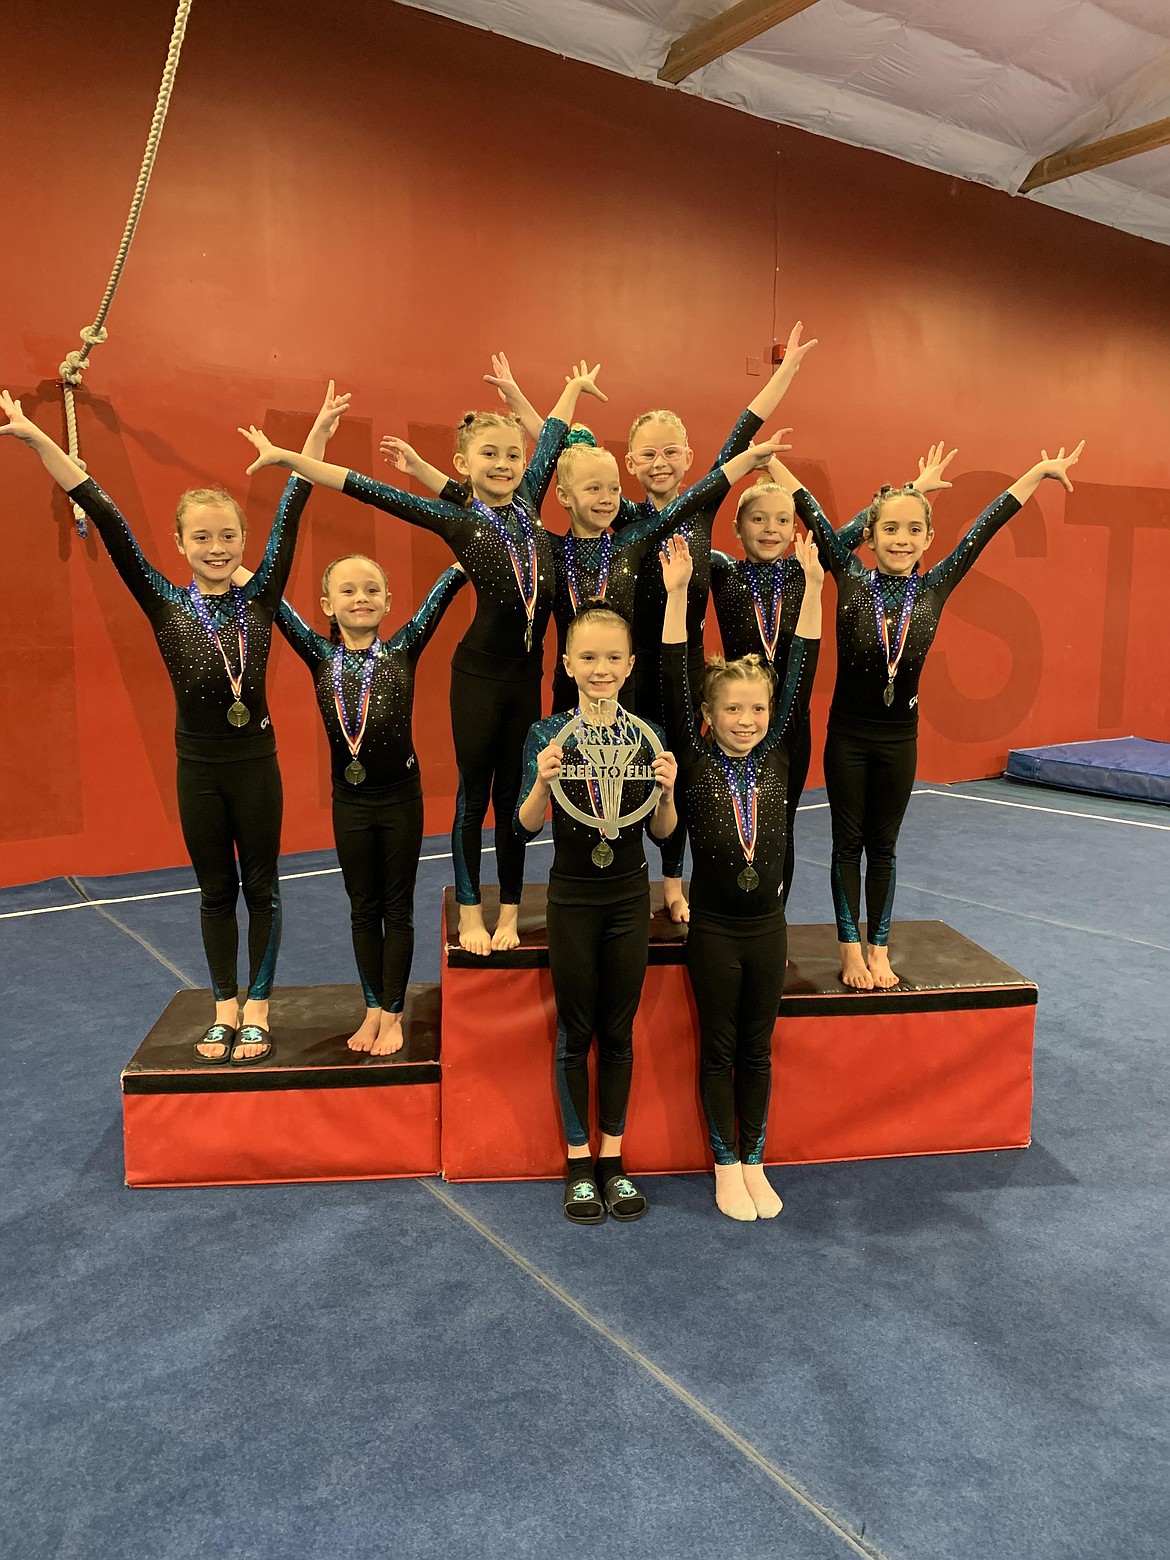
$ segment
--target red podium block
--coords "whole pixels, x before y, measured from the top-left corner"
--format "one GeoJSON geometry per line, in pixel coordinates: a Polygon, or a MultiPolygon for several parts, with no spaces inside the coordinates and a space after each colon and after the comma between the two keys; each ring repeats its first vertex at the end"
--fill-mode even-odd
{"type": "Polygon", "coordinates": [[[271,1027],[276,1050],[273,1061],[249,1067],[204,1066],[193,1061],[191,1048],[208,1021],[206,992],[182,991],[173,998],[122,1074],[125,1175],[129,1186],[178,1186],[385,1178],[439,1173],[439,986],[413,984],[407,991],[404,1050],[387,1058],[348,1051],[344,1041],[360,1021],[362,1005],[352,986],[286,987],[272,997],[271,1027]]]}
{"type": "MultiPolygon", "coordinates": [[[[1023,1147],[1029,1143],[1036,985],[941,922],[898,922],[891,952],[903,984],[887,992],[849,993],[839,984],[836,934],[833,926],[790,926],[789,968],[773,1044],[773,1085],[766,1153],[768,1163],[796,1163],[1023,1147]]],[[[450,890],[444,906],[442,1169],[448,1181],[560,1176],[564,1153],[554,1087],[555,1006],[544,938],[544,888],[525,888],[518,950],[481,959],[458,948],[456,907],[450,890]]],[[[712,1163],[698,1091],[697,1029],[679,929],[656,915],[643,995],[634,1030],[635,1064],[622,1158],[632,1172],[697,1171],[712,1163]]]]}

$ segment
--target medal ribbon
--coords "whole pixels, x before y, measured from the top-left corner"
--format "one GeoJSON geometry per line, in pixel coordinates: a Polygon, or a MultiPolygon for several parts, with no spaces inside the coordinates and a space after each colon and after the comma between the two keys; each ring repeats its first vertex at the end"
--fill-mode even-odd
{"type": "Polygon", "coordinates": [[[907,579],[896,639],[896,649],[892,659],[890,653],[890,640],[883,595],[878,580],[878,570],[871,572],[870,583],[879,637],[887,664],[888,679],[891,685],[898,670],[907,639],[911,617],[919,583],[919,576],[913,573],[907,579]]]}
{"type": "Polygon", "coordinates": [[[480,517],[490,523],[503,543],[513,567],[517,585],[527,615],[530,638],[533,624],[539,582],[537,566],[535,534],[530,518],[522,507],[514,503],[509,506],[512,514],[516,517],[527,544],[527,570],[523,569],[518,547],[505,521],[490,507],[478,499],[473,499],[471,507],[480,517]]]}
{"type": "Polygon", "coordinates": [[[372,680],[378,648],[376,644],[366,651],[361,681],[360,713],[356,734],[351,735],[344,704],[343,681],[344,645],[338,645],[333,653],[332,674],[334,701],[340,727],[349,748],[352,759],[356,760],[363,740],[369,713],[372,680]]]}
{"type": "Polygon", "coordinates": [[[759,633],[769,663],[774,662],[780,631],[783,567],[781,563],[770,564],[772,587],[772,604],[765,623],[762,588],[758,571],[760,567],[747,560],[746,571],[759,633]]]}
{"type": "MultiPolygon", "coordinates": [[[[576,545],[577,540],[570,531],[564,538],[564,549],[567,583],[574,613],[580,609],[580,595],[577,582],[576,545]]],[[[613,533],[608,529],[601,534],[600,559],[595,597],[601,600],[605,599],[613,549],[613,533]]]]}
{"type": "Polygon", "coordinates": [[[748,755],[744,772],[744,790],[741,794],[733,764],[727,755],[716,745],[712,750],[727,783],[732,799],[737,832],[746,862],[750,867],[753,863],[756,846],[758,823],[758,806],[757,773],[753,755],[748,755]]]}
{"type": "Polygon", "coordinates": [[[221,654],[235,701],[240,703],[247,656],[247,629],[246,606],[241,588],[232,583],[230,589],[235,613],[239,647],[240,669],[238,675],[232,671],[228,657],[223,648],[218,629],[194,578],[188,588],[188,594],[196,617],[221,654]]]}

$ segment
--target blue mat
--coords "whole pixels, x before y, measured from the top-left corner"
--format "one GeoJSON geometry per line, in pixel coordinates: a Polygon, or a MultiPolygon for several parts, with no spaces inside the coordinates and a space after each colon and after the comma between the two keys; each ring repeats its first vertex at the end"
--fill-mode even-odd
{"type": "Polygon", "coordinates": [[[1131,736],[1112,740],[1081,742],[1010,751],[1005,776],[1018,781],[1102,795],[1170,804],[1170,743],[1159,743],[1131,736]]]}

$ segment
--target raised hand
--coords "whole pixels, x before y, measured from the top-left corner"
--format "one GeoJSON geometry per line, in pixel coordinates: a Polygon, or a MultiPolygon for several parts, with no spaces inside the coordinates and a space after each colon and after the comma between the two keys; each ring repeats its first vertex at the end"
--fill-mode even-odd
{"type": "Polygon", "coordinates": [[[794,537],[794,547],[795,555],[805,575],[806,584],[819,588],[824,582],[824,571],[817,546],[810,533],[797,531],[794,537]]]}
{"type": "Polygon", "coordinates": [[[792,428],[785,428],[780,430],[769,440],[759,443],[750,444],[745,454],[750,460],[749,470],[763,470],[782,453],[790,451],[792,447],[790,443],[782,442],[787,434],[792,434],[792,428]]]}
{"type": "Polygon", "coordinates": [[[330,379],[324,400],[315,420],[311,434],[319,434],[326,443],[335,433],[343,414],[349,409],[352,393],[348,392],[338,395],[335,391],[335,382],[330,379]]]}
{"type": "Polygon", "coordinates": [[[502,352],[491,354],[492,373],[483,376],[485,382],[495,386],[502,401],[513,410],[517,410],[519,403],[525,399],[511,371],[508,357],[502,352]]]}
{"type": "Polygon", "coordinates": [[[785,347],[783,361],[781,367],[789,369],[794,373],[799,370],[802,361],[809,351],[818,344],[819,338],[813,338],[807,342],[801,343],[802,321],[798,320],[792,328],[785,347]]]}
{"type": "Polygon", "coordinates": [[[576,384],[579,392],[591,395],[604,402],[608,400],[607,395],[599,389],[596,383],[596,377],[600,370],[600,363],[595,364],[592,369],[587,368],[587,360],[582,359],[579,364],[575,365],[571,374],[566,377],[566,385],[576,384]]]}
{"type": "Polygon", "coordinates": [[[257,452],[257,458],[246,468],[246,474],[251,475],[266,467],[282,464],[286,452],[278,447],[274,446],[264,433],[252,425],[247,428],[239,427],[237,431],[253,445],[257,452]]]}
{"type": "Polygon", "coordinates": [[[422,464],[421,459],[415,449],[404,440],[393,436],[384,436],[379,444],[380,451],[389,464],[393,465],[399,472],[416,477],[422,464]]]}
{"type": "Polygon", "coordinates": [[[682,534],[676,534],[666,540],[660,549],[659,556],[662,569],[664,585],[668,594],[686,589],[693,573],[693,562],[686,539],[682,534]]]}
{"type": "Polygon", "coordinates": [[[15,399],[6,391],[0,391],[0,411],[4,412],[8,421],[0,426],[0,434],[8,434],[28,443],[33,442],[41,431],[23,412],[20,401],[15,399]]]}
{"type": "Polygon", "coordinates": [[[945,441],[941,441],[931,446],[926,458],[919,457],[919,474],[911,484],[917,491],[925,495],[932,492],[950,488],[952,484],[944,479],[945,471],[958,452],[956,448],[944,455],[945,441]]]}
{"type": "Polygon", "coordinates": [[[1063,445],[1059,449],[1056,456],[1051,458],[1047,455],[1047,451],[1042,449],[1040,463],[1034,470],[1041,479],[1048,478],[1059,480],[1068,492],[1073,491],[1073,486],[1067,475],[1068,469],[1078,461],[1086,441],[1082,440],[1066,457],[1063,445]]]}

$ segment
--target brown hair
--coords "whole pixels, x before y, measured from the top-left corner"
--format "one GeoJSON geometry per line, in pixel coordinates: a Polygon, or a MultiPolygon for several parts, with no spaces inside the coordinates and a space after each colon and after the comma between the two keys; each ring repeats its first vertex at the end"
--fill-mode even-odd
{"type": "Polygon", "coordinates": [[[639,429],[646,424],[653,421],[659,421],[678,428],[682,435],[685,444],[687,436],[686,429],[680,417],[675,412],[665,409],[656,409],[641,414],[632,424],[629,437],[629,448],[632,449],[635,437],[639,429]]]}
{"type": "Polygon", "coordinates": [[[775,679],[774,669],[757,654],[753,653],[728,661],[718,654],[707,658],[703,687],[703,703],[709,708],[714,708],[715,694],[726,681],[764,681],[768,692],[769,708],[771,708],[775,679]]]}
{"type": "Polygon", "coordinates": [[[183,535],[182,520],[186,508],[195,504],[210,504],[224,507],[233,511],[239,522],[242,535],[247,536],[247,520],[243,510],[236,500],[222,488],[214,487],[188,489],[181,495],[177,505],[175,517],[175,534],[181,540],[183,535]]]}
{"type": "MultiPolygon", "coordinates": [[[[381,577],[388,598],[390,589],[387,575],[379,563],[367,555],[354,553],[340,556],[330,562],[323,573],[321,583],[321,595],[326,598],[329,594],[329,585],[333,571],[340,564],[350,561],[359,561],[369,564],[381,577]]],[[[341,635],[335,614],[329,617],[330,629],[330,639],[332,643],[342,643],[341,635]]]]}
{"type": "MultiPolygon", "coordinates": [[[[518,434],[523,449],[525,442],[525,433],[519,417],[514,413],[467,411],[455,429],[455,452],[465,456],[474,438],[482,431],[489,428],[507,429],[518,434]]],[[[470,481],[465,479],[461,485],[464,491],[463,502],[464,507],[470,507],[475,495],[470,481]]]]}
{"type": "Polygon", "coordinates": [[[739,498],[734,519],[737,525],[744,508],[756,500],[774,494],[783,495],[791,499],[793,495],[790,490],[775,482],[765,475],[759,478],[754,485],[744,490],[739,498]]]}
{"type": "Polygon", "coordinates": [[[576,630],[591,623],[618,623],[625,632],[631,654],[633,650],[632,630],[628,620],[599,598],[585,603],[577,612],[569,622],[565,639],[566,654],[569,650],[576,630]]]}
{"type": "Polygon", "coordinates": [[[883,484],[875,494],[867,510],[864,528],[867,535],[871,535],[874,527],[878,522],[884,504],[891,499],[902,496],[911,496],[918,500],[922,508],[928,532],[932,531],[932,508],[925,495],[908,482],[901,486],[883,484]]]}

